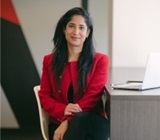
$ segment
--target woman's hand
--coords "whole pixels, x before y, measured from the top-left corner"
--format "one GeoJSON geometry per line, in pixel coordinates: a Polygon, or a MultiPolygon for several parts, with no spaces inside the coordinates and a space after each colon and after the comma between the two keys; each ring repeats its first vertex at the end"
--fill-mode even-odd
{"type": "MultiPolygon", "coordinates": [[[[55,131],[53,136],[53,140],[63,140],[64,135],[68,127],[68,120],[64,120],[55,131]]],[[[80,105],[76,104],[69,103],[66,107],[64,113],[64,115],[72,115],[70,114],[80,112],[83,110],[78,106],[80,105]]]]}
{"type": "Polygon", "coordinates": [[[70,103],[66,106],[64,113],[64,115],[71,115],[73,113],[82,112],[82,110],[78,104],[74,104],[70,103]]]}
{"type": "Polygon", "coordinates": [[[53,139],[54,140],[63,140],[64,135],[68,127],[68,120],[64,120],[54,132],[53,139]]]}

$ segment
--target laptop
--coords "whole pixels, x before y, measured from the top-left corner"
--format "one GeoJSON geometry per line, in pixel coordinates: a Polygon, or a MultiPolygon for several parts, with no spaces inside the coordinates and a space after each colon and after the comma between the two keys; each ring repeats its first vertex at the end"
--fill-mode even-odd
{"type": "Polygon", "coordinates": [[[139,91],[145,90],[157,88],[160,88],[160,52],[153,52],[149,53],[146,66],[144,77],[143,81],[127,81],[126,83],[114,84],[110,84],[111,88],[116,89],[137,90],[141,90],[139,91]]]}

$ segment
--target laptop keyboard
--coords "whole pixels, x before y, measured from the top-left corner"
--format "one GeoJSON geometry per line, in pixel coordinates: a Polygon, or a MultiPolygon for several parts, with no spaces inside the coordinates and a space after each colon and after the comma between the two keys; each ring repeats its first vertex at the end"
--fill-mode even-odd
{"type": "Polygon", "coordinates": [[[125,87],[124,88],[128,87],[129,89],[129,87],[134,88],[141,88],[142,87],[142,83],[128,83],[124,84],[118,85],[118,87],[123,87],[121,88],[125,87]]]}

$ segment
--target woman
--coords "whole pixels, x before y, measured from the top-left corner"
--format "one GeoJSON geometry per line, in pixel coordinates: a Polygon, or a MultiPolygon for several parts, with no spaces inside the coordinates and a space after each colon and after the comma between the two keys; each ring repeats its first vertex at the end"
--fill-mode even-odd
{"type": "Polygon", "coordinates": [[[51,119],[51,123],[49,129],[50,140],[106,140],[109,136],[109,123],[98,108],[98,105],[101,99],[101,93],[107,82],[108,76],[108,69],[109,61],[107,56],[101,53],[97,53],[94,51],[93,36],[93,30],[92,21],[90,15],[84,9],[77,7],[71,9],[62,16],[59,21],[58,21],[53,40],[54,44],[54,48],[52,54],[45,55],[43,62],[43,71],[41,79],[40,89],[39,94],[41,103],[43,107],[48,113],[51,119]]]}

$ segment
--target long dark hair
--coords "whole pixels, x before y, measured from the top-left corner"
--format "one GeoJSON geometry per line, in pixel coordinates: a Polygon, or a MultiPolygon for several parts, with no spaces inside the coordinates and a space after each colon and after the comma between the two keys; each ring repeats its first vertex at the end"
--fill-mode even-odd
{"type": "Polygon", "coordinates": [[[73,8],[64,14],[60,19],[57,24],[55,32],[53,39],[54,46],[53,53],[53,63],[52,67],[54,72],[56,81],[55,83],[57,84],[56,87],[59,88],[60,88],[60,86],[61,76],[66,63],[68,62],[68,55],[67,42],[65,38],[64,31],[68,22],[69,22],[74,15],[80,15],[83,17],[84,17],[88,30],[90,30],[89,36],[86,39],[83,45],[83,48],[78,60],[78,79],[77,84],[78,82],[77,94],[76,94],[78,98],[82,97],[83,95],[86,84],[86,80],[88,72],[91,70],[93,64],[95,51],[94,49],[93,36],[93,29],[92,20],[89,13],[82,8],[78,7],[74,7],[76,8],[73,8]]]}

